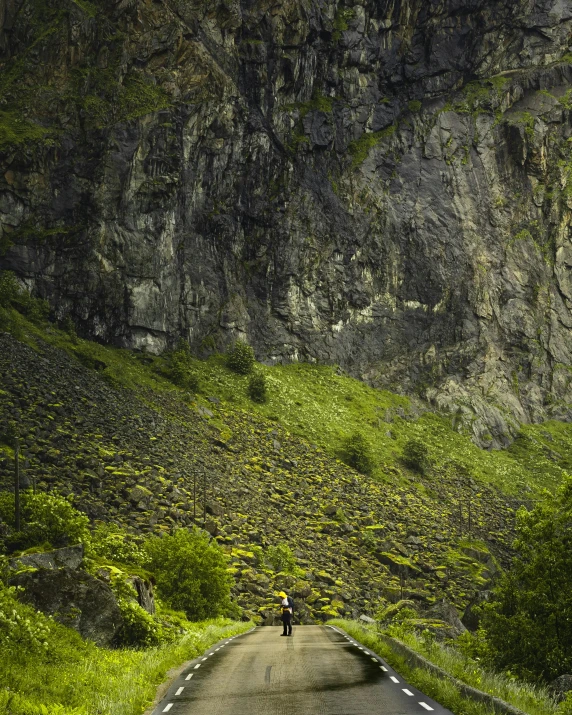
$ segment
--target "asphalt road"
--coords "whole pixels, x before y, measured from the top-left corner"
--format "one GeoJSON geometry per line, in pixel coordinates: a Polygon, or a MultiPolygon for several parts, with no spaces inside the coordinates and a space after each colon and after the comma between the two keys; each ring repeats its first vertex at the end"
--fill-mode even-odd
{"type": "Polygon", "coordinates": [[[295,626],[293,637],[280,637],[281,629],[273,627],[258,628],[246,634],[221,642],[191,664],[169,689],[167,695],[152,714],[169,713],[173,715],[367,715],[420,715],[429,712],[439,715],[451,713],[409,685],[381,659],[338,630],[325,626],[295,626]]]}

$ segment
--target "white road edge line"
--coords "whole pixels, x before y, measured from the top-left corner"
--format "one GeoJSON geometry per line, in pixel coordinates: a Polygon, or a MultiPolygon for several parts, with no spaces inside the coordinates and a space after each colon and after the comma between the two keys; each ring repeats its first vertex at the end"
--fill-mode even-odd
{"type": "Polygon", "coordinates": [[[179,696],[184,690],[185,689],[184,686],[180,686],[182,687],[179,687],[175,694],[177,696],[179,696]]]}
{"type": "Polygon", "coordinates": [[[407,689],[402,689],[405,694],[409,696],[413,696],[414,694],[410,691],[407,689]]]}
{"type": "Polygon", "coordinates": [[[394,676],[390,676],[391,681],[397,684],[398,682],[399,684],[399,680],[394,676]]]}
{"type": "Polygon", "coordinates": [[[419,705],[423,706],[422,707],[428,711],[433,711],[434,709],[425,703],[423,702],[419,702],[419,705]]]}
{"type": "Polygon", "coordinates": [[[193,676],[193,674],[188,674],[186,678],[185,679],[186,681],[190,680],[193,676]]]}
{"type": "Polygon", "coordinates": [[[173,703],[169,703],[164,709],[162,712],[166,712],[170,711],[173,706],[173,703]]]}

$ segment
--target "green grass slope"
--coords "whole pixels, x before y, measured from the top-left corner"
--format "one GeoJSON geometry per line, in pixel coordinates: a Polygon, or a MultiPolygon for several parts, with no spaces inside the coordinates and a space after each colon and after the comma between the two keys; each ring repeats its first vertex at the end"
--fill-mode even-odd
{"type": "MultiPolygon", "coordinates": [[[[524,499],[558,483],[572,455],[572,428],[558,422],[526,427],[511,449],[501,453],[479,450],[467,436],[454,430],[451,421],[404,397],[375,390],[328,367],[307,365],[257,366],[267,377],[269,402],[256,405],[247,396],[248,377],[230,372],[221,356],[191,362],[201,387],[198,395],[178,388],[169,380],[170,357],[152,357],[90,343],[39,320],[31,322],[12,310],[10,334],[0,335],[0,432],[15,418],[22,433],[26,480],[35,479],[40,490],[56,489],[69,497],[94,520],[113,520],[138,533],[159,532],[203,522],[204,486],[209,514],[205,526],[228,553],[235,582],[234,594],[248,616],[262,622],[272,619],[275,588],[290,587],[300,604],[300,616],[308,622],[375,611],[381,600],[400,597],[403,577],[405,592],[423,605],[445,596],[462,608],[476,588],[486,585],[500,566],[509,562],[515,510],[524,499]],[[343,439],[359,430],[370,444],[375,468],[371,476],[360,475],[341,461],[343,439]],[[403,464],[402,450],[412,438],[427,444],[430,466],[422,475],[403,464]],[[278,552],[284,544],[294,553],[293,561],[278,552]]],[[[12,485],[12,459],[6,446],[0,464],[0,485],[6,489],[12,485]]]]}

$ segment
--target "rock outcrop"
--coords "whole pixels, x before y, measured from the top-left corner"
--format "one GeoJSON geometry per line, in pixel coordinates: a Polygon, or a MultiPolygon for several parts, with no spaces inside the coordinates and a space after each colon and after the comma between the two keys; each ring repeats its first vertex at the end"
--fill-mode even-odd
{"type": "Polygon", "coordinates": [[[82,565],[84,557],[84,548],[83,544],[72,546],[45,552],[28,554],[12,559],[10,563],[12,568],[20,568],[51,569],[68,568],[74,570],[78,569],[82,565]]]}
{"type": "Polygon", "coordinates": [[[11,268],[38,295],[48,298],[59,320],[70,317],[82,334],[130,347],[161,351],[182,334],[198,350],[208,351],[245,336],[265,361],[314,360],[335,362],[373,383],[419,393],[472,429],[479,445],[504,446],[519,423],[552,416],[569,419],[572,306],[570,219],[571,54],[572,5],[569,0],[480,0],[427,3],[422,0],[301,1],[240,3],[235,0],[75,3],[70,0],[49,6],[36,0],[4,0],[0,5],[0,242],[3,267],[11,268]]]}
{"type": "Polygon", "coordinates": [[[23,572],[10,579],[10,584],[24,588],[22,599],[44,613],[51,615],[60,623],[76,630],[85,638],[93,641],[100,646],[110,646],[123,623],[122,616],[116,599],[110,587],[98,579],[83,571],[64,568],[59,570],[43,569],[32,572],[23,572]]]}

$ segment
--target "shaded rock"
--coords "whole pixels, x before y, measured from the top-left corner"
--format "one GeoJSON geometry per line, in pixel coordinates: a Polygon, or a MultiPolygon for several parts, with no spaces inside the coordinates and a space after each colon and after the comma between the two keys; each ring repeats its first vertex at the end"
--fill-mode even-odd
{"type": "Polygon", "coordinates": [[[553,694],[557,702],[562,702],[566,697],[567,693],[572,691],[572,674],[563,674],[550,683],[548,687],[549,691],[553,694]]]}
{"type": "Polygon", "coordinates": [[[211,501],[206,503],[206,512],[211,515],[216,516],[223,516],[225,512],[224,511],[224,507],[217,502],[211,501]]]}
{"type": "Polygon", "coordinates": [[[460,635],[466,631],[467,629],[460,620],[459,615],[455,607],[444,599],[438,602],[427,611],[426,616],[432,619],[439,620],[446,624],[449,628],[453,637],[460,635]]]}
{"type": "Polygon", "coordinates": [[[23,567],[29,567],[41,569],[56,569],[64,567],[74,570],[79,568],[83,562],[84,556],[84,548],[83,543],[79,545],[57,549],[52,551],[41,553],[29,554],[15,558],[10,561],[11,568],[16,569],[23,567]]]}
{"type": "Polygon", "coordinates": [[[479,611],[479,607],[490,600],[491,592],[487,590],[479,592],[469,603],[466,608],[461,619],[462,624],[470,631],[475,631],[479,629],[481,618],[479,611]]]}
{"type": "Polygon", "coordinates": [[[76,630],[85,638],[93,641],[100,646],[110,646],[123,623],[122,616],[114,594],[108,585],[84,572],[65,568],[58,570],[43,570],[19,574],[10,580],[10,584],[24,588],[22,600],[44,613],[52,616],[61,624],[76,630]]]}

